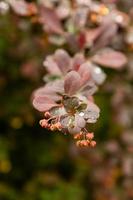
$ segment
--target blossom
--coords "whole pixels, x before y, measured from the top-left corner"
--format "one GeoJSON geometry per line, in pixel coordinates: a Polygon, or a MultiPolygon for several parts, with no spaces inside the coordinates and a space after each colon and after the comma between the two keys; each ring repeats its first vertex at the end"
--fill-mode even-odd
{"type": "MultiPolygon", "coordinates": [[[[52,100],[45,97],[38,97],[34,98],[33,103],[33,104],[39,111],[43,111],[45,113],[44,115],[44,119],[40,120],[40,125],[44,128],[45,128],[49,129],[53,131],[57,130],[61,131],[65,133],[76,134],[80,131],[81,135],[85,135],[87,136],[81,138],[81,142],[83,140],[90,141],[93,137],[92,135],[88,134],[88,132],[86,128],[87,124],[91,123],[95,123],[98,119],[100,110],[99,109],[93,102],[89,101],[86,98],[86,102],[84,102],[77,97],[73,96],[70,97],[66,95],[62,97],[62,99],[61,103],[55,104],[56,103],[52,100]]],[[[89,142],[88,145],[93,147],[92,143],[89,142]]],[[[80,145],[83,146],[85,145],[80,145]]]]}
{"type": "MultiPolygon", "coordinates": [[[[65,133],[76,134],[80,132],[84,135],[87,135],[88,132],[86,128],[88,123],[95,123],[99,116],[100,110],[96,104],[93,101],[92,95],[96,86],[95,84],[100,82],[96,81],[96,75],[93,67],[96,68],[96,66],[91,66],[91,63],[86,61],[82,54],[78,54],[71,58],[65,51],[60,49],[61,50],[57,50],[53,56],[48,56],[44,62],[44,64],[50,76],[56,75],[56,78],[52,80],[47,83],[42,87],[36,90],[33,94],[33,106],[39,111],[44,113],[44,119],[40,120],[40,125],[44,128],[49,129],[53,131],[57,130],[61,131],[65,133]]],[[[92,141],[91,145],[90,141],[88,146],[94,146],[92,141]]],[[[81,139],[88,140],[88,136],[81,139]]]]}

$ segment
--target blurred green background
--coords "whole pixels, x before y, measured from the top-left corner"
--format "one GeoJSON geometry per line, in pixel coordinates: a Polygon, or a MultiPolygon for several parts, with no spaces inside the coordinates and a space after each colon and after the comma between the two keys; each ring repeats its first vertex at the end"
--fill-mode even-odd
{"type": "MultiPolygon", "coordinates": [[[[129,200],[133,198],[133,176],[132,172],[133,164],[131,145],[132,139],[129,133],[132,130],[130,125],[127,132],[126,127],[117,120],[116,116],[123,108],[123,104],[127,103],[126,111],[131,108],[131,101],[126,99],[117,111],[112,102],[116,98],[114,97],[118,87],[122,88],[126,91],[125,86],[130,85],[131,82],[124,78],[125,72],[115,72],[111,70],[105,70],[108,75],[107,81],[99,91],[95,97],[97,103],[101,109],[101,115],[99,121],[91,128],[95,133],[95,137],[97,141],[97,147],[93,149],[81,149],[76,147],[72,138],[61,133],[52,133],[40,127],[38,123],[42,116],[37,113],[33,108],[31,104],[31,97],[33,90],[43,84],[42,78],[44,73],[42,63],[46,55],[53,52],[58,47],[52,46],[48,43],[46,34],[41,31],[41,27],[37,24],[31,23],[31,19],[27,18],[20,18],[11,11],[0,15],[0,99],[1,103],[0,114],[0,200],[129,200]]],[[[125,91],[124,95],[130,95],[131,88],[128,94],[125,91]]]]}

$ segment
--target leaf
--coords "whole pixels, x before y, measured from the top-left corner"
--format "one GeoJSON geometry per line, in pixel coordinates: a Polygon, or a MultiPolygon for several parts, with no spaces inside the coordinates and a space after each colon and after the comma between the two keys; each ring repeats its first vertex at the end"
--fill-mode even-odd
{"type": "Polygon", "coordinates": [[[100,113],[100,110],[98,106],[93,102],[92,101],[88,101],[87,105],[88,105],[87,109],[91,111],[96,111],[94,112],[100,113]]]}
{"type": "Polygon", "coordinates": [[[88,106],[86,110],[85,112],[84,110],[84,119],[87,120],[88,123],[95,123],[96,122],[98,117],[99,117],[100,110],[97,105],[90,101],[88,101],[88,106]]]}
{"type": "Polygon", "coordinates": [[[83,117],[78,114],[76,114],[75,117],[75,125],[81,128],[84,128],[86,123],[83,117]]]}
{"type": "Polygon", "coordinates": [[[46,25],[51,32],[58,34],[63,34],[64,31],[59,18],[54,9],[46,7],[41,5],[40,8],[39,12],[40,14],[40,20],[42,24],[46,25]]]}
{"type": "Polygon", "coordinates": [[[68,129],[69,124],[70,125],[74,118],[70,116],[66,115],[62,116],[61,117],[60,122],[62,126],[63,129],[68,129]]]}
{"type": "Polygon", "coordinates": [[[55,82],[51,82],[47,84],[43,87],[41,87],[38,89],[34,91],[33,96],[33,97],[42,96],[47,96],[51,99],[55,101],[59,101],[61,98],[61,96],[57,94],[61,92],[62,94],[64,91],[63,85],[64,86],[63,84],[65,83],[62,81],[53,81],[55,82]]]}
{"type": "Polygon", "coordinates": [[[75,52],[76,52],[80,49],[79,48],[77,37],[75,37],[75,34],[68,32],[67,31],[64,35],[67,42],[67,43],[71,49],[75,52]]]}
{"type": "Polygon", "coordinates": [[[87,41],[88,46],[92,46],[94,42],[98,37],[101,33],[102,32],[101,27],[97,27],[99,28],[88,29],[85,33],[86,39],[86,43],[87,41]]]}
{"type": "Polygon", "coordinates": [[[61,117],[61,121],[60,122],[62,126],[63,129],[65,129],[71,134],[79,133],[81,131],[81,127],[77,126],[77,121],[76,123],[75,118],[76,117],[72,116],[65,115],[61,117]]]}
{"type": "Polygon", "coordinates": [[[47,70],[49,74],[50,73],[52,75],[61,75],[61,72],[57,64],[54,60],[52,56],[48,56],[44,62],[43,63],[43,64],[47,70]]]}
{"type": "Polygon", "coordinates": [[[95,83],[93,82],[95,81],[89,81],[89,83],[84,87],[82,91],[82,95],[86,96],[88,99],[88,97],[93,95],[97,90],[98,89],[95,83]]]}
{"type": "Polygon", "coordinates": [[[97,34],[99,34],[97,38],[96,36],[96,39],[93,44],[92,50],[93,52],[101,48],[106,46],[111,43],[113,38],[116,34],[118,29],[118,27],[116,23],[111,21],[110,17],[109,16],[106,20],[101,26],[99,31],[101,31],[97,34]]]}
{"type": "Polygon", "coordinates": [[[9,3],[16,14],[17,14],[21,16],[29,16],[37,13],[37,8],[35,4],[33,3],[27,3],[27,2],[23,0],[18,0],[20,1],[16,0],[9,0],[9,3]]]}
{"type": "Polygon", "coordinates": [[[91,63],[87,62],[85,63],[83,63],[79,68],[78,73],[80,74],[81,78],[81,86],[85,84],[91,77],[90,71],[90,67],[91,63]]]}
{"type": "Polygon", "coordinates": [[[76,72],[74,71],[69,72],[65,77],[64,86],[64,87],[66,94],[71,95],[75,94],[80,87],[80,83],[81,79],[80,75],[76,72]]]}
{"type": "Polygon", "coordinates": [[[93,66],[91,70],[92,79],[94,80],[96,84],[100,85],[101,84],[105,81],[106,77],[106,75],[102,69],[96,65],[93,64],[93,66]]]}
{"type": "Polygon", "coordinates": [[[58,66],[60,70],[63,74],[66,74],[71,68],[71,59],[69,55],[66,51],[62,49],[58,49],[58,51],[57,49],[54,55],[54,59],[58,66]]]}
{"type": "Polygon", "coordinates": [[[127,62],[127,60],[126,56],[122,53],[118,51],[116,51],[108,48],[106,49],[105,49],[101,51],[94,56],[92,57],[92,61],[105,67],[113,68],[115,69],[119,69],[123,67],[127,62]]]}
{"type": "Polygon", "coordinates": [[[72,63],[72,66],[73,70],[78,71],[79,68],[81,64],[83,64],[85,62],[85,58],[83,54],[82,53],[78,53],[74,55],[76,56],[73,57],[72,63]]]}
{"type": "Polygon", "coordinates": [[[76,11],[76,12],[73,13],[73,22],[76,28],[77,26],[78,28],[79,29],[80,29],[84,27],[85,27],[85,25],[87,21],[88,14],[89,10],[89,8],[85,7],[81,7],[83,6],[79,7],[76,11]]]}
{"type": "Polygon", "coordinates": [[[80,132],[82,128],[84,128],[86,124],[86,123],[83,117],[81,117],[78,113],[77,115],[76,113],[75,118],[73,122],[71,127],[70,125],[68,128],[68,130],[71,134],[75,134],[80,132]]]}
{"type": "Polygon", "coordinates": [[[33,99],[33,103],[34,109],[35,107],[38,111],[43,112],[44,112],[54,107],[58,106],[58,104],[57,104],[52,100],[46,96],[38,96],[33,99]]]}

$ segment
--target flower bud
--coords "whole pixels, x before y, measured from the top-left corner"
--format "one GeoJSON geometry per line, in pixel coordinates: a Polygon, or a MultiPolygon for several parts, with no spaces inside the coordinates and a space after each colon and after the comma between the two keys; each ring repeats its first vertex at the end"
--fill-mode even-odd
{"type": "Polygon", "coordinates": [[[55,128],[58,130],[61,130],[62,128],[61,124],[62,123],[58,122],[55,124],[55,128]]]}
{"type": "Polygon", "coordinates": [[[94,138],[94,134],[92,133],[88,133],[87,132],[86,137],[88,140],[92,140],[94,138]]]}
{"type": "Polygon", "coordinates": [[[81,142],[81,146],[85,147],[89,146],[89,144],[87,140],[82,140],[81,142]]]}
{"type": "Polygon", "coordinates": [[[48,123],[46,119],[41,119],[43,120],[40,120],[39,124],[40,122],[40,124],[43,128],[47,128],[48,127],[48,123]]]}
{"type": "Polygon", "coordinates": [[[78,133],[74,135],[74,139],[78,139],[78,140],[82,139],[82,133],[78,133]]]}
{"type": "Polygon", "coordinates": [[[95,147],[96,145],[96,141],[92,140],[90,143],[91,148],[92,147],[95,147]]]}
{"type": "Polygon", "coordinates": [[[51,126],[50,124],[50,130],[53,131],[57,130],[57,129],[55,125],[56,124],[52,124],[51,126]]]}
{"type": "Polygon", "coordinates": [[[45,118],[49,119],[51,116],[51,115],[48,111],[44,113],[45,118]]]}

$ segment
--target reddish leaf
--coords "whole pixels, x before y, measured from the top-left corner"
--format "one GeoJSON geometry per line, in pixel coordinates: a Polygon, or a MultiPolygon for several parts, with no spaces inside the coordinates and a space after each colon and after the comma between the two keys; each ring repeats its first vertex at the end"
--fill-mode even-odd
{"type": "Polygon", "coordinates": [[[48,56],[44,62],[43,63],[43,64],[46,68],[49,73],[53,75],[61,75],[61,72],[56,62],[54,61],[52,56],[48,56]]]}
{"type": "Polygon", "coordinates": [[[49,96],[52,100],[57,101],[61,99],[61,96],[57,94],[60,93],[64,93],[64,82],[62,81],[54,81],[56,82],[51,82],[47,84],[43,87],[40,88],[34,91],[36,92],[33,93],[33,97],[42,96],[49,96]]]}
{"type": "Polygon", "coordinates": [[[62,49],[57,49],[59,50],[56,50],[54,57],[55,61],[57,64],[62,73],[64,74],[70,70],[71,68],[71,59],[69,55],[66,51],[62,49]]]}
{"type": "Polygon", "coordinates": [[[45,87],[47,90],[47,92],[51,92],[49,91],[53,92],[52,91],[56,93],[64,93],[64,80],[55,80],[57,81],[47,83],[45,86],[45,87]]]}
{"type": "Polygon", "coordinates": [[[35,97],[42,96],[40,97],[46,96],[55,101],[58,101],[62,98],[60,96],[55,93],[55,91],[51,90],[50,86],[49,88],[43,87],[42,87],[38,89],[33,93],[34,98],[35,97]]]}
{"type": "Polygon", "coordinates": [[[89,81],[89,83],[83,88],[82,93],[82,94],[88,98],[95,93],[98,89],[95,83],[91,81],[89,81]]]}
{"type": "Polygon", "coordinates": [[[102,29],[101,31],[101,27],[97,27],[99,28],[88,29],[85,33],[86,37],[86,41],[89,46],[93,45],[94,42],[101,33],[102,29]]]}
{"type": "Polygon", "coordinates": [[[72,66],[73,70],[77,71],[79,69],[80,65],[84,63],[85,62],[85,58],[83,54],[82,53],[78,53],[74,55],[76,56],[73,57],[72,63],[72,66]]]}
{"type": "Polygon", "coordinates": [[[104,23],[103,21],[103,23],[99,29],[100,29],[100,32],[96,34],[98,34],[98,38],[97,36],[96,39],[94,42],[92,50],[95,51],[111,43],[111,42],[113,38],[116,34],[118,29],[118,26],[114,23],[116,22],[112,22],[110,18],[108,20],[108,17],[104,23]]]}
{"type": "Polygon", "coordinates": [[[94,57],[93,55],[92,61],[103,66],[111,68],[118,69],[122,68],[127,62],[127,58],[126,57],[123,53],[109,49],[105,49],[95,55],[94,57]]]}
{"type": "Polygon", "coordinates": [[[78,39],[79,38],[75,37],[75,34],[67,32],[64,34],[66,40],[68,44],[73,50],[74,51],[78,51],[79,50],[78,39]]]}
{"type": "Polygon", "coordinates": [[[34,98],[33,101],[33,105],[38,111],[43,112],[44,112],[58,105],[52,100],[46,96],[38,96],[34,98]]]}
{"type": "Polygon", "coordinates": [[[59,18],[54,9],[49,8],[41,5],[40,10],[40,19],[41,23],[47,26],[49,30],[50,31],[58,34],[62,34],[64,32],[59,18]]]}
{"type": "Polygon", "coordinates": [[[78,36],[77,40],[78,38],[78,45],[80,49],[83,49],[85,47],[86,41],[86,36],[84,32],[81,32],[78,36]]]}
{"type": "Polygon", "coordinates": [[[81,79],[80,75],[76,72],[74,71],[72,71],[68,73],[65,78],[64,87],[66,93],[70,95],[73,95],[80,87],[80,83],[81,79]]]}
{"type": "Polygon", "coordinates": [[[90,67],[91,63],[87,62],[85,63],[83,63],[80,67],[78,71],[79,75],[80,73],[81,79],[81,86],[85,84],[91,77],[90,71],[90,67]]]}

